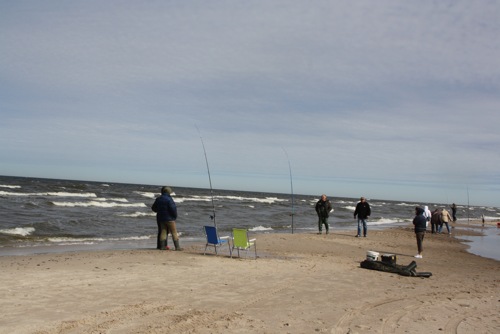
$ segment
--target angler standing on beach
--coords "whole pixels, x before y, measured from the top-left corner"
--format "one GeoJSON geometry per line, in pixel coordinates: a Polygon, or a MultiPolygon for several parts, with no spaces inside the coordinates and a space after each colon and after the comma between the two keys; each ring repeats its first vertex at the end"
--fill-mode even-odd
{"type": "Polygon", "coordinates": [[[357,229],[357,233],[356,237],[361,237],[361,224],[363,228],[363,236],[367,238],[367,219],[371,214],[371,210],[370,206],[366,200],[365,197],[361,197],[359,202],[357,204],[354,213],[354,218],[355,220],[357,215],[357,221],[358,225],[357,229]]]}
{"type": "Polygon", "coordinates": [[[329,214],[332,209],[331,203],[330,202],[325,194],[323,194],[320,199],[316,204],[315,209],[317,213],[318,217],[318,223],[319,233],[317,234],[322,234],[322,226],[324,223],[326,231],[326,234],[329,234],[329,227],[328,220],[329,214]]]}
{"type": "Polygon", "coordinates": [[[451,207],[452,211],[453,222],[456,222],[457,220],[456,215],[457,211],[457,207],[455,203],[453,203],[451,207]]]}
{"type": "Polygon", "coordinates": [[[165,250],[167,246],[167,241],[168,231],[172,234],[172,238],[175,246],[175,250],[179,251],[182,250],[179,245],[179,240],[176,228],[177,210],[176,205],[174,201],[171,196],[173,192],[171,187],[165,186],[161,190],[161,195],[157,197],[152,207],[152,211],[156,212],[157,222],[161,229],[159,245],[159,250],[165,250]]]}

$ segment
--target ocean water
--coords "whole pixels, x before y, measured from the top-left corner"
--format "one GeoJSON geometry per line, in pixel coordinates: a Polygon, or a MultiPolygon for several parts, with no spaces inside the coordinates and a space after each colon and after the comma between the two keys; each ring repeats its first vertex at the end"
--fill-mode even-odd
{"type": "MultiPolygon", "coordinates": [[[[163,185],[144,185],[0,176],[0,255],[19,254],[70,249],[105,249],[118,247],[156,247],[157,224],[151,206],[163,185]]],[[[253,233],[293,233],[310,233],[317,232],[317,218],[314,207],[320,195],[316,196],[293,194],[293,206],[291,194],[249,192],[228,190],[217,190],[177,187],[173,185],[174,193],[173,197],[178,209],[177,228],[183,241],[204,241],[202,226],[215,223],[211,218],[215,206],[215,221],[222,235],[229,235],[233,227],[249,229],[253,233]]],[[[411,226],[415,205],[428,205],[431,209],[450,206],[441,204],[389,201],[377,199],[367,199],[373,209],[368,224],[368,229],[379,229],[398,225],[411,226]]],[[[352,215],[358,199],[337,197],[330,193],[329,198],[334,208],[329,220],[331,228],[356,231],[357,224],[352,215]]],[[[458,220],[479,219],[483,214],[487,220],[500,220],[500,209],[489,207],[470,207],[458,205],[458,220]]],[[[498,234],[493,233],[495,241],[488,248],[498,252],[498,234]]]]}

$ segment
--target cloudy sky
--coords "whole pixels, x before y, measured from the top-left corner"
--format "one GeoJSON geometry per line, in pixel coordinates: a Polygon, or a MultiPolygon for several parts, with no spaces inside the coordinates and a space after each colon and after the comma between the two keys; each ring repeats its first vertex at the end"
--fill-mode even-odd
{"type": "Polygon", "coordinates": [[[500,206],[500,2],[483,0],[429,1],[273,1],[126,1],[0,1],[0,175],[22,176],[210,188],[202,142],[206,148],[213,188],[289,193],[291,167],[294,192],[304,194],[415,201],[500,206]]]}

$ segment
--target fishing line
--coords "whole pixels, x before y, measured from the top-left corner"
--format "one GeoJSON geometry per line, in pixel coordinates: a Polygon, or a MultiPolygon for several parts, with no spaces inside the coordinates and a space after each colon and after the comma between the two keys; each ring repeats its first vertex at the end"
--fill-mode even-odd
{"type": "Polygon", "coordinates": [[[288,161],[290,178],[291,192],[292,211],[291,215],[292,225],[292,235],[294,232],[294,201],[293,182],[292,175],[291,164],[286,150],[282,147],[283,150],[286,156],[288,161]]]}
{"type": "Polygon", "coordinates": [[[206,151],[203,139],[202,138],[199,128],[196,125],[196,128],[200,137],[204,153],[205,160],[208,174],[210,190],[211,195],[212,211],[213,215],[210,215],[211,220],[213,220],[214,226],[216,226],[215,213],[214,197],[213,192],[210,170],[206,151]]]}

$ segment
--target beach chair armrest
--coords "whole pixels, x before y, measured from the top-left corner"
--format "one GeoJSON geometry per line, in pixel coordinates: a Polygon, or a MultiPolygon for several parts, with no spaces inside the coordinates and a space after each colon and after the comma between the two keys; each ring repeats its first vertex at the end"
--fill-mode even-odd
{"type": "Polygon", "coordinates": [[[219,237],[219,239],[228,239],[229,241],[230,237],[231,236],[222,236],[224,237],[219,237]]]}
{"type": "Polygon", "coordinates": [[[249,242],[255,242],[256,240],[256,238],[252,239],[250,239],[249,242]]]}

